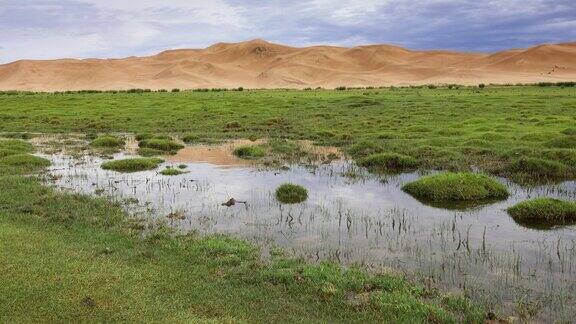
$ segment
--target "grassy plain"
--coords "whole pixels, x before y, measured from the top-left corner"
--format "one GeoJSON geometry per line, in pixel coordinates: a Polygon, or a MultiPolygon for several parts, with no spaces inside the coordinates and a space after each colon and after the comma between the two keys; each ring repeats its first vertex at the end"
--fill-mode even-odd
{"type": "MultiPolygon", "coordinates": [[[[59,321],[292,321],[337,322],[341,321],[408,322],[483,322],[486,311],[473,306],[465,299],[417,287],[394,274],[370,275],[358,269],[331,264],[311,265],[274,253],[271,261],[263,262],[254,246],[222,236],[200,237],[192,235],[174,238],[161,228],[142,234],[146,226],[129,218],[117,205],[104,200],[56,192],[43,186],[34,176],[23,176],[46,166],[46,161],[31,158],[32,147],[27,143],[11,140],[0,143],[0,181],[0,306],[0,322],[59,321]]],[[[160,134],[182,136],[190,142],[211,142],[227,138],[268,138],[309,139],[321,144],[341,147],[354,158],[388,166],[391,154],[399,154],[413,166],[466,172],[474,167],[523,182],[540,182],[576,178],[576,154],[574,125],[576,121],[576,93],[573,88],[539,87],[431,88],[426,87],[335,91],[303,91],[281,90],[219,92],[36,94],[0,95],[0,131],[14,138],[28,138],[30,133],[84,133],[90,135],[116,133],[160,134]]],[[[281,151],[291,150],[279,140],[271,149],[281,151]]]]}
{"type": "Polygon", "coordinates": [[[478,88],[402,88],[334,91],[324,90],[300,91],[288,90],[229,91],[158,93],[89,93],[65,94],[0,95],[0,132],[69,132],[92,133],[125,132],[181,135],[190,141],[212,141],[225,138],[271,138],[310,139],[322,144],[342,147],[358,160],[376,153],[397,153],[417,159],[421,168],[465,171],[475,166],[489,173],[506,176],[521,182],[545,182],[576,178],[576,137],[574,131],[576,120],[576,90],[572,87],[509,86],[478,88]]]}

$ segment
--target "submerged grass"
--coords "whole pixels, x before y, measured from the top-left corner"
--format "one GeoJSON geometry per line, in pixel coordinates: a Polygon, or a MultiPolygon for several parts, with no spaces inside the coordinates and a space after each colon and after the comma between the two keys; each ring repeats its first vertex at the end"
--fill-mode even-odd
{"type": "Polygon", "coordinates": [[[161,159],[157,158],[131,158],[127,159],[115,160],[103,163],[101,167],[106,170],[112,170],[120,172],[135,172],[156,169],[161,163],[165,162],[161,159]]]}
{"type": "Polygon", "coordinates": [[[304,202],[308,197],[308,191],[303,187],[299,185],[289,183],[285,183],[278,187],[275,193],[277,200],[281,202],[281,203],[292,204],[304,202]]]}
{"type": "Polygon", "coordinates": [[[166,176],[174,176],[183,174],[187,172],[179,170],[180,169],[172,168],[166,168],[159,173],[166,176]]]}
{"type": "Polygon", "coordinates": [[[486,175],[473,173],[441,173],[436,175],[426,176],[416,181],[404,185],[402,189],[415,197],[433,202],[484,201],[482,200],[504,199],[508,197],[509,193],[505,186],[496,180],[486,175]]]}
{"type": "Polygon", "coordinates": [[[519,203],[508,209],[508,213],[517,221],[523,223],[528,224],[532,223],[536,225],[546,225],[550,226],[572,224],[576,223],[576,203],[572,202],[550,198],[538,198],[519,203]]]}

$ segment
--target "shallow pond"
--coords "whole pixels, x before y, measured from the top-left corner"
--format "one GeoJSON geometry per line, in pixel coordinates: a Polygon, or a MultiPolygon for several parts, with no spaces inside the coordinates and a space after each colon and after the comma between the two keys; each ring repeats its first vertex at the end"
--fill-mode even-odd
{"type": "MultiPolygon", "coordinates": [[[[262,246],[265,254],[270,247],[280,246],[313,261],[329,259],[345,263],[359,263],[369,267],[389,267],[423,281],[428,285],[445,289],[464,290],[473,297],[493,305],[494,309],[508,312],[519,307],[536,307],[541,318],[568,319],[575,317],[576,273],[576,225],[542,230],[520,226],[504,210],[521,200],[541,196],[551,196],[571,200],[576,199],[576,182],[567,182],[552,186],[524,188],[502,179],[512,194],[509,199],[465,210],[451,210],[425,205],[402,191],[401,186],[420,177],[420,172],[383,177],[372,176],[345,160],[314,166],[291,165],[281,170],[262,168],[233,157],[229,146],[221,145],[217,147],[195,146],[169,158],[158,170],[128,174],[102,170],[99,165],[105,160],[92,156],[73,158],[64,154],[44,155],[54,163],[49,172],[55,186],[77,192],[101,195],[132,201],[127,208],[136,215],[164,220],[181,231],[193,230],[203,233],[228,233],[256,242],[262,246]],[[279,205],[274,196],[275,189],[284,182],[300,184],[309,190],[309,198],[305,203],[293,205],[279,205]],[[187,173],[176,176],[164,176],[157,173],[167,166],[175,167],[185,163],[187,173]],[[222,206],[230,197],[247,202],[230,207],[222,206]],[[184,219],[166,218],[171,213],[182,215],[184,219]]],[[[114,158],[126,157],[126,153],[119,153],[114,158]]]]}

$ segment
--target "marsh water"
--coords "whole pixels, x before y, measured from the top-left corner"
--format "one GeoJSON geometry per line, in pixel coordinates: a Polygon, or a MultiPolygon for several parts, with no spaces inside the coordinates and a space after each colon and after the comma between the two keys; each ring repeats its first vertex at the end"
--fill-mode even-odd
{"type": "MultiPolygon", "coordinates": [[[[120,173],[100,169],[103,158],[88,155],[72,157],[63,153],[43,155],[54,163],[49,172],[51,181],[56,186],[65,190],[109,197],[125,202],[128,210],[138,217],[161,220],[180,231],[195,231],[201,233],[226,233],[255,242],[261,246],[264,254],[272,247],[279,246],[313,262],[330,259],[347,264],[357,263],[373,269],[390,268],[422,281],[426,285],[448,290],[464,291],[472,297],[490,305],[495,310],[504,312],[536,309],[539,317],[569,320],[575,317],[576,273],[576,226],[544,228],[518,224],[506,213],[506,209],[519,201],[540,196],[548,196],[576,200],[576,182],[528,188],[519,186],[501,178],[512,194],[509,199],[478,206],[430,206],[415,199],[401,190],[402,185],[421,177],[421,172],[382,176],[371,175],[344,158],[316,165],[287,165],[281,168],[266,168],[235,158],[226,144],[215,147],[196,145],[171,156],[158,170],[132,173],[120,173]],[[275,188],[286,182],[300,184],[309,190],[309,198],[305,203],[290,205],[280,204],[274,197],[275,188]],[[186,164],[185,173],[177,176],[163,176],[158,172],[167,167],[177,167],[186,164]],[[232,197],[243,202],[227,208],[221,204],[232,197]],[[167,218],[169,214],[181,216],[167,218]]],[[[129,151],[113,155],[116,159],[132,155],[129,151]]]]}

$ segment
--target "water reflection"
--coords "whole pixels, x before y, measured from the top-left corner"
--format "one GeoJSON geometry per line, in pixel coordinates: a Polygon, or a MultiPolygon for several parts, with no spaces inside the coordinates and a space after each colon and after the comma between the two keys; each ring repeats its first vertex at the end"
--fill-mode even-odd
{"type": "MultiPolygon", "coordinates": [[[[324,165],[309,167],[293,165],[283,170],[258,169],[244,165],[226,163],[226,168],[207,162],[188,162],[185,174],[171,177],[163,176],[156,171],[123,174],[99,169],[103,159],[88,156],[77,159],[64,155],[48,155],[53,163],[50,173],[56,186],[84,193],[105,195],[120,199],[129,199],[139,203],[130,205],[129,210],[138,215],[166,220],[181,231],[195,230],[204,233],[228,233],[254,241],[264,246],[279,245],[311,260],[331,259],[346,263],[361,263],[367,266],[387,266],[430,281],[444,288],[467,288],[471,295],[484,299],[488,295],[495,300],[495,308],[506,308],[523,295],[548,301],[542,316],[569,318],[576,315],[574,301],[568,297],[576,295],[576,226],[555,227],[547,231],[533,230],[531,226],[516,223],[504,210],[520,201],[540,196],[576,200],[576,182],[566,182],[560,185],[523,188],[501,179],[510,188],[510,199],[468,209],[449,210],[423,204],[401,190],[403,184],[420,178],[420,173],[392,175],[385,179],[369,176],[346,161],[340,160],[324,165]],[[309,198],[304,204],[282,205],[274,199],[274,190],[285,181],[295,183],[308,188],[309,198]],[[228,207],[221,205],[232,197],[246,203],[228,207]],[[352,168],[357,177],[346,176],[352,168]]],[[[184,160],[176,158],[167,162],[160,168],[182,164],[184,160]]]]}

